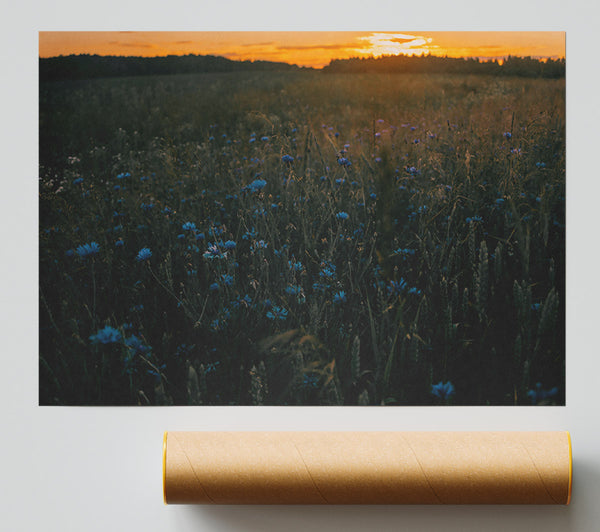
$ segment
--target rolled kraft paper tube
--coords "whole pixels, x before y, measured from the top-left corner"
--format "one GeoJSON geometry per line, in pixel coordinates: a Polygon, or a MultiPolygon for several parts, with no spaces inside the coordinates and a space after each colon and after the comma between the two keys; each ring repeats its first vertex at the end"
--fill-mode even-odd
{"type": "Polygon", "coordinates": [[[568,432],[169,432],[164,435],[163,480],[165,503],[212,504],[568,504],[570,500],[572,468],[570,436],[568,432]]]}

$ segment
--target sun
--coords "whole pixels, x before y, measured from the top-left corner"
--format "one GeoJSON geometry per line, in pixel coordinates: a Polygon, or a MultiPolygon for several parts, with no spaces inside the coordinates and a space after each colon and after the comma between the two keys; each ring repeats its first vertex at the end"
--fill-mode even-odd
{"type": "Polygon", "coordinates": [[[397,55],[401,54],[408,55],[420,55],[430,53],[433,47],[430,45],[433,39],[429,37],[399,33],[373,33],[367,36],[361,37],[360,40],[366,45],[362,48],[356,48],[360,53],[367,54],[377,57],[384,55],[397,55]]]}

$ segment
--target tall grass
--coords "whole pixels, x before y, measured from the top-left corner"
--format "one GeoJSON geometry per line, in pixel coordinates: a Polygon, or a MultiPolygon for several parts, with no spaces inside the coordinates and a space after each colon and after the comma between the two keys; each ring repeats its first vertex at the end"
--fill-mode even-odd
{"type": "Polygon", "coordinates": [[[235,74],[45,83],[40,88],[40,404],[515,404],[564,403],[565,133],[564,80],[534,80],[455,76],[397,75],[235,74]],[[94,241],[99,252],[85,254],[78,246],[94,241]],[[453,383],[446,394],[435,393],[437,383],[453,383]],[[97,336],[106,325],[115,335],[97,336]]]}

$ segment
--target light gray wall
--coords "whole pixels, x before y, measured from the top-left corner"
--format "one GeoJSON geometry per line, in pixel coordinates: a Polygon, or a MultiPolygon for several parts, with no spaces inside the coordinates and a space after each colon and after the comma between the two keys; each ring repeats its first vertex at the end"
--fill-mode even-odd
{"type": "Polygon", "coordinates": [[[10,531],[212,531],[285,531],[341,530],[345,532],[401,530],[438,531],[596,531],[600,529],[600,428],[597,404],[600,399],[598,242],[600,121],[595,33],[598,9],[588,0],[482,2],[475,0],[404,2],[386,0],[326,2],[315,0],[295,2],[210,2],[129,2],[110,0],[95,4],[63,0],[43,4],[28,0],[3,6],[0,50],[2,54],[2,95],[0,227],[0,336],[2,340],[0,374],[1,418],[0,529],[10,531]],[[567,406],[538,408],[250,408],[54,408],[37,406],[37,31],[56,29],[190,29],[267,29],[440,30],[567,30],[567,161],[567,238],[568,260],[567,343],[567,406]],[[161,480],[162,435],[164,430],[571,430],[575,465],[571,507],[199,507],[163,506],[161,480]]]}

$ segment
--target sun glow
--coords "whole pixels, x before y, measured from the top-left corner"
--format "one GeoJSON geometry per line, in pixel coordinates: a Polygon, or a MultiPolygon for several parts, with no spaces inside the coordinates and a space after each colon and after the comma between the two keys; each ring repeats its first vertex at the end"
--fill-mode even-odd
{"type": "Polygon", "coordinates": [[[40,57],[76,54],[139,56],[143,57],[193,54],[222,56],[234,60],[253,60],[280,61],[303,66],[321,68],[334,59],[390,55],[419,55],[428,54],[453,57],[478,57],[482,59],[500,59],[510,55],[543,58],[565,56],[565,32],[429,32],[416,30],[412,32],[209,32],[39,32],[40,57]]]}
{"type": "Polygon", "coordinates": [[[364,48],[359,48],[356,50],[362,54],[372,55],[376,57],[383,55],[396,55],[400,54],[409,55],[420,55],[432,51],[428,45],[434,40],[430,37],[418,36],[400,33],[372,33],[359,39],[365,44],[364,48]]]}

